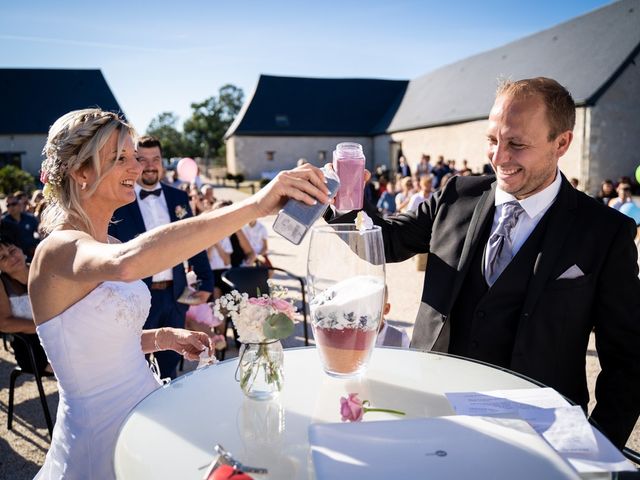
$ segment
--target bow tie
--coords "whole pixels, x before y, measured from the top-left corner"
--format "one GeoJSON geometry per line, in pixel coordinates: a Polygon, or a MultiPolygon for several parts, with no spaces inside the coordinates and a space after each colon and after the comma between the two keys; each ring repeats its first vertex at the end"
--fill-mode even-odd
{"type": "Polygon", "coordinates": [[[159,197],[162,192],[162,188],[157,188],[159,189],[148,191],[150,190],[147,190],[141,189],[139,195],[141,200],[144,200],[146,197],[151,195],[159,197]]]}

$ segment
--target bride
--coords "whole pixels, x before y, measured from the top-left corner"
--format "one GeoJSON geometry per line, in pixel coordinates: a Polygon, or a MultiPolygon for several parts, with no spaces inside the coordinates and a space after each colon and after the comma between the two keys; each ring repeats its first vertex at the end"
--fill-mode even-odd
{"type": "Polygon", "coordinates": [[[72,111],[58,119],[51,128],[44,151],[46,158],[42,165],[42,180],[51,203],[43,215],[41,227],[49,235],[39,246],[33,259],[29,280],[29,289],[37,331],[58,380],[60,401],[51,446],[43,466],[36,478],[105,479],[115,477],[112,460],[118,427],[132,408],[159,385],[146,363],[144,354],[160,350],[171,349],[195,360],[203,350],[210,347],[207,334],[168,328],[141,331],[150,306],[150,293],[140,279],[171,267],[207,248],[258,217],[276,212],[290,196],[311,205],[316,201],[328,202],[323,176],[317,168],[308,166],[282,172],[267,186],[243,202],[151,230],[122,245],[106,233],[114,210],[135,200],[134,185],[141,169],[136,159],[133,129],[115,114],[97,109],[72,111]]]}

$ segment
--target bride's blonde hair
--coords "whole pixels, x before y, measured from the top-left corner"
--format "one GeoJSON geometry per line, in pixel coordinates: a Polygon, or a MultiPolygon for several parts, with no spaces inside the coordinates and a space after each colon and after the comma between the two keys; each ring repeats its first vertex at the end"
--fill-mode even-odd
{"type": "Polygon", "coordinates": [[[40,230],[45,236],[66,222],[79,229],[94,234],[90,220],[80,203],[80,187],[70,174],[84,168],[90,168],[96,173],[97,179],[93,185],[88,186],[87,195],[92,195],[106,174],[110,171],[114,164],[102,167],[99,152],[114,132],[118,130],[117,159],[120,155],[125,141],[128,136],[135,138],[136,134],[133,128],[122,119],[119,115],[96,108],[72,111],[62,116],[51,126],[43,153],[45,158],[41,166],[41,179],[45,186],[45,196],[50,203],[41,216],[40,230]]]}

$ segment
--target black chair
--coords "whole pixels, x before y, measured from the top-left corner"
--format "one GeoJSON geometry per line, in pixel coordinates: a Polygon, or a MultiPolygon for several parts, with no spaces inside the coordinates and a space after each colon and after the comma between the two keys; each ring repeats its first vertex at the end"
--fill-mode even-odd
{"type": "Polygon", "coordinates": [[[53,430],[53,424],[49,410],[42,382],[42,377],[51,377],[55,375],[50,372],[39,372],[37,366],[33,349],[28,340],[23,337],[21,333],[13,333],[13,338],[23,343],[28,351],[31,368],[31,372],[24,371],[20,366],[14,367],[10,375],[9,397],[7,419],[7,426],[8,430],[12,430],[12,426],[14,405],[14,401],[15,383],[18,377],[24,374],[29,374],[34,375],[36,382],[50,438],[53,430]]]}
{"type": "Polygon", "coordinates": [[[622,451],[623,455],[629,460],[633,462],[637,465],[640,465],[640,452],[638,452],[630,448],[626,447],[624,447],[622,451]]]}
{"type": "Polygon", "coordinates": [[[270,277],[270,273],[280,273],[293,280],[297,281],[300,285],[302,304],[300,309],[303,319],[303,325],[305,342],[305,346],[309,346],[309,340],[305,283],[304,278],[297,276],[286,270],[275,267],[258,266],[256,267],[237,267],[229,269],[222,274],[222,280],[233,290],[237,290],[241,293],[246,293],[251,296],[256,296],[259,294],[270,294],[270,289],[268,283],[270,277]]]}

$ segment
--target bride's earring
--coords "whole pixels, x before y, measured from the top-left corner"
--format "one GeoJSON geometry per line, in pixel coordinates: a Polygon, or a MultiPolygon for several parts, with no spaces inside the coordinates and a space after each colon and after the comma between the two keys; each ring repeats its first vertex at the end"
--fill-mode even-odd
{"type": "Polygon", "coordinates": [[[87,183],[86,182],[82,182],[81,186],[81,190],[83,191],[86,190],[87,183]]]}

